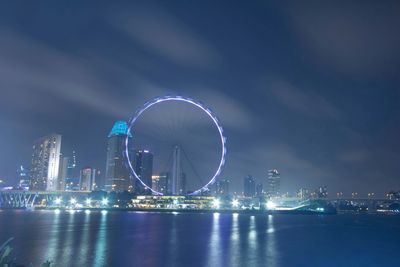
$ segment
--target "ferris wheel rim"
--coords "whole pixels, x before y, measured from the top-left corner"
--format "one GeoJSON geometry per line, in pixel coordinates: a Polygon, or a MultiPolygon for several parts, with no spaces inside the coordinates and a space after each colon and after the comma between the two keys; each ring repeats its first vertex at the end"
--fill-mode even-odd
{"type": "Polygon", "coordinates": [[[197,195],[208,190],[208,187],[214,183],[216,179],[221,173],[225,163],[226,151],[226,138],[224,134],[223,128],[218,119],[210,109],[201,102],[194,99],[178,95],[165,95],[167,96],[157,97],[145,103],[142,107],[137,110],[134,115],[129,121],[128,130],[128,134],[125,140],[125,144],[124,155],[130,172],[144,187],[149,189],[153,193],[157,195],[164,195],[164,194],[155,190],[147,185],[143,181],[137,174],[132,165],[129,153],[128,144],[129,146],[129,134],[136,121],[141,117],[142,113],[151,107],[160,103],[168,101],[174,101],[185,102],[193,105],[201,109],[213,122],[216,127],[217,127],[221,143],[221,154],[218,166],[214,174],[207,179],[208,181],[205,185],[189,194],[187,195],[197,195]]]}

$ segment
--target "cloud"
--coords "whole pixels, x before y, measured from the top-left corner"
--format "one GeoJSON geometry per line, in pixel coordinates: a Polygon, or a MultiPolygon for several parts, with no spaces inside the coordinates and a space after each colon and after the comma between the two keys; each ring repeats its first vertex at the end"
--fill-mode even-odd
{"type": "Polygon", "coordinates": [[[311,92],[307,92],[298,88],[287,82],[283,81],[276,81],[271,83],[269,90],[274,98],[280,103],[288,108],[292,110],[313,118],[318,118],[339,119],[341,116],[341,112],[325,98],[322,96],[311,92]]]}
{"type": "Polygon", "coordinates": [[[164,11],[158,8],[137,7],[128,13],[121,11],[117,12],[110,21],[118,29],[131,38],[134,42],[139,44],[149,51],[159,55],[177,64],[185,66],[213,68],[219,61],[219,54],[215,49],[202,38],[181,22],[164,11]]]}
{"type": "Polygon", "coordinates": [[[338,157],[342,162],[347,163],[353,164],[356,163],[366,163],[364,162],[370,159],[371,155],[369,151],[364,149],[354,149],[352,150],[347,150],[340,153],[338,157]]]}
{"type": "Polygon", "coordinates": [[[398,32],[400,25],[400,5],[395,2],[382,2],[378,3],[375,1],[359,3],[349,1],[345,2],[309,1],[300,3],[295,2],[291,5],[285,5],[283,9],[290,19],[289,24],[308,50],[317,57],[317,62],[323,62],[339,71],[352,74],[359,73],[375,74],[389,71],[399,63],[400,58],[397,52],[400,45],[400,36],[398,32]]]}
{"type": "Polygon", "coordinates": [[[4,106],[9,102],[18,104],[25,109],[32,108],[35,112],[42,109],[47,110],[55,98],[66,100],[87,108],[112,116],[126,118],[134,111],[129,103],[133,99],[138,105],[138,101],[145,101],[147,97],[160,94],[164,91],[157,86],[142,78],[132,71],[127,74],[131,77],[132,86],[141,89],[124,95],[118,90],[112,90],[113,85],[102,76],[102,72],[114,72],[112,64],[97,65],[93,68],[87,60],[68,54],[25,36],[8,31],[1,30],[2,41],[0,45],[0,73],[1,77],[0,84],[3,95],[4,106]]]}

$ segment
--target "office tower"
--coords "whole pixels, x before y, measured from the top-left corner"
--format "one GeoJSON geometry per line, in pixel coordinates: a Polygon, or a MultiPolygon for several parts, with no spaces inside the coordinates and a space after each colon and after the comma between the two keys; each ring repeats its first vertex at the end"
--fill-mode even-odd
{"type": "Polygon", "coordinates": [[[229,194],[229,190],[230,180],[228,179],[222,179],[216,183],[216,195],[219,196],[228,196],[229,194]]]}
{"type": "Polygon", "coordinates": [[[272,169],[268,171],[267,183],[268,185],[267,189],[267,193],[269,197],[276,197],[280,195],[280,185],[281,179],[280,174],[277,169],[272,169]]]}
{"type": "Polygon", "coordinates": [[[93,191],[96,185],[96,176],[97,172],[96,169],[94,169],[90,167],[86,167],[82,169],[80,173],[80,181],[79,183],[81,192],[82,191],[93,191]]]}
{"type": "Polygon", "coordinates": [[[49,191],[55,191],[57,190],[60,159],[61,139],[61,135],[55,134],[51,134],[35,141],[33,146],[33,150],[31,168],[31,190],[35,190],[42,191],[46,190],[49,191]]]}
{"type": "MultiPolygon", "coordinates": [[[[131,189],[132,183],[130,172],[126,163],[124,154],[125,146],[125,141],[127,137],[132,138],[131,134],[128,131],[128,124],[124,121],[116,121],[111,131],[108,136],[107,145],[107,158],[106,162],[105,185],[105,189],[108,191],[126,191],[131,189]]],[[[132,150],[130,148],[129,153],[133,156],[132,150]]]]}
{"type": "Polygon", "coordinates": [[[60,191],[64,191],[66,188],[66,181],[68,169],[68,164],[69,158],[67,157],[61,157],[60,160],[59,176],[58,181],[57,190],[60,191]]]}
{"type": "Polygon", "coordinates": [[[262,183],[258,183],[256,186],[256,196],[258,197],[262,197],[264,194],[263,189],[263,185],[262,183]]]}
{"type": "Polygon", "coordinates": [[[255,193],[255,179],[250,175],[244,178],[244,196],[249,197],[254,197],[255,193]]]}
{"type": "Polygon", "coordinates": [[[134,155],[133,163],[133,167],[136,173],[141,180],[149,187],[145,187],[141,184],[139,180],[136,179],[135,182],[134,190],[136,194],[151,194],[151,190],[149,189],[150,188],[152,188],[152,183],[153,161],[153,154],[147,150],[143,150],[139,149],[141,150],[135,150],[134,155]]]}

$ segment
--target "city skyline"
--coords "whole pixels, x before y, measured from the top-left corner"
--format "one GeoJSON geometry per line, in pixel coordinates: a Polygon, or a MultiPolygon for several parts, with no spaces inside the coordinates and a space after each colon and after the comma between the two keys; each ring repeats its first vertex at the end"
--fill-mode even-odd
{"type": "Polygon", "coordinates": [[[365,194],[372,190],[381,195],[391,190],[398,190],[400,150],[398,139],[400,114],[398,108],[400,97],[398,74],[399,59],[396,47],[400,42],[395,26],[398,21],[398,6],[391,3],[380,3],[378,8],[369,2],[361,7],[353,3],[341,5],[333,3],[323,4],[286,5],[274,2],[231,5],[200,3],[194,10],[189,3],[175,4],[128,4],[118,7],[103,3],[96,6],[89,14],[74,5],[49,3],[46,12],[34,4],[6,3],[0,11],[0,21],[3,40],[0,45],[1,68],[0,91],[0,118],[2,125],[0,136],[0,179],[14,180],[19,165],[30,165],[32,140],[53,132],[62,134],[66,155],[75,149],[82,163],[104,171],[106,142],[105,137],[115,120],[126,120],[145,102],[159,95],[172,94],[187,95],[205,102],[217,113],[228,137],[227,163],[221,178],[231,179],[231,187],[241,187],[243,177],[250,174],[259,179],[265,179],[268,169],[276,168],[283,174],[281,190],[293,192],[302,187],[317,188],[325,184],[331,192],[343,192],[350,195],[353,190],[365,194]],[[73,24],[65,10],[73,10],[76,20],[73,24]],[[164,33],[173,38],[165,38],[152,32],[164,33]],[[200,14],[207,13],[207,19],[200,14]]]}

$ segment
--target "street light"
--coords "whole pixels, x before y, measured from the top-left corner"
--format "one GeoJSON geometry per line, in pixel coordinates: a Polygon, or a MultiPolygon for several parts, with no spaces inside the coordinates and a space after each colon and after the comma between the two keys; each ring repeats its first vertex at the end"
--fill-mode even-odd
{"type": "Polygon", "coordinates": [[[266,204],[267,209],[270,210],[274,210],[276,208],[276,204],[274,202],[270,201],[269,200],[266,204]]]}
{"type": "Polygon", "coordinates": [[[239,201],[236,199],[234,199],[231,204],[232,204],[232,207],[237,208],[239,205],[239,201]]]}
{"type": "Polygon", "coordinates": [[[71,198],[70,201],[71,204],[75,205],[77,202],[78,201],[74,198],[71,198]]]}
{"type": "Polygon", "coordinates": [[[62,201],[61,197],[57,197],[55,200],[55,204],[58,205],[60,205],[62,201]]]}
{"type": "Polygon", "coordinates": [[[108,199],[107,198],[103,198],[101,203],[103,203],[101,204],[105,206],[108,205],[108,199]]]}
{"type": "Polygon", "coordinates": [[[87,206],[90,206],[91,204],[91,199],[89,198],[87,198],[86,201],[87,206]]]}
{"type": "Polygon", "coordinates": [[[217,209],[221,208],[220,207],[220,200],[219,199],[215,199],[213,202],[213,207],[217,209]]]}

